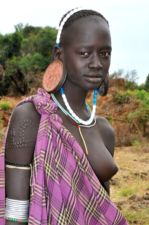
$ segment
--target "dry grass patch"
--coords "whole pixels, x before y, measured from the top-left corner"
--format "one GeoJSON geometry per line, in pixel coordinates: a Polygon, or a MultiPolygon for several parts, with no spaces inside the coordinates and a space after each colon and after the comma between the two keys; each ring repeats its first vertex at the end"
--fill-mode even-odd
{"type": "Polygon", "coordinates": [[[112,200],[116,203],[128,220],[130,225],[149,225],[149,147],[148,143],[143,143],[145,144],[129,147],[116,148],[115,159],[119,167],[119,171],[111,181],[111,196],[112,200]]]}

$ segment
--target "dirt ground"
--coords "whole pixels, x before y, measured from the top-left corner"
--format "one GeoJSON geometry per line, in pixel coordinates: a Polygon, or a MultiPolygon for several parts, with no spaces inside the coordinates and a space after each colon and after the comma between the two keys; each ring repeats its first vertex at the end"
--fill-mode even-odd
{"type": "Polygon", "coordinates": [[[148,142],[143,144],[137,144],[136,146],[126,147],[117,148],[115,154],[115,160],[119,167],[119,172],[115,175],[111,181],[111,198],[121,210],[127,219],[130,225],[149,225],[149,146],[148,142]]]}

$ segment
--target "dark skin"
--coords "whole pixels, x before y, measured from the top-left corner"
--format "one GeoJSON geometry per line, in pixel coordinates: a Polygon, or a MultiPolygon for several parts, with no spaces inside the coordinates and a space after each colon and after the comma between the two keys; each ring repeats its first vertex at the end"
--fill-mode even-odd
{"type": "MultiPolygon", "coordinates": [[[[86,110],[85,101],[88,92],[100,86],[102,79],[107,76],[110,64],[111,46],[111,38],[108,24],[103,19],[96,16],[90,16],[88,17],[79,19],[74,22],[65,30],[63,43],[61,49],[55,49],[54,57],[59,59],[63,62],[65,69],[65,73],[67,70],[67,77],[63,87],[69,103],[76,114],[82,119],[86,120],[90,117],[90,113],[86,110]]],[[[6,161],[12,163],[16,163],[20,165],[26,165],[31,163],[32,161],[38,127],[40,120],[40,116],[35,109],[35,107],[30,103],[26,103],[16,108],[13,113],[10,124],[6,145],[6,161]],[[21,131],[19,127],[23,120],[26,121],[31,121],[35,126],[29,125],[24,126],[24,139],[26,144],[18,146],[17,142],[20,136],[21,139],[21,131]],[[16,136],[13,135],[13,129],[16,136]],[[30,141],[26,141],[31,137],[30,141]]],[[[114,162],[112,157],[114,153],[114,133],[112,128],[106,119],[98,116],[96,125],[89,128],[81,128],[89,153],[87,156],[89,162],[96,175],[108,193],[109,193],[109,180],[117,171],[117,167],[114,162]]],[[[6,194],[9,198],[20,199],[29,199],[29,180],[30,174],[24,171],[22,174],[18,175],[18,171],[14,170],[6,169],[6,194]],[[15,176],[15,181],[16,182],[11,181],[11,176],[15,176]],[[15,188],[15,182],[17,183],[17,192],[15,188]],[[26,185],[22,185],[24,181],[26,185]]],[[[82,148],[83,151],[85,151],[83,143],[77,128],[68,117],[67,118],[59,108],[57,112],[63,121],[63,125],[70,131],[82,148]]],[[[65,108],[60,94],[56,91],[55,95],[63,107],[65,108]]],[[[14,222],[7,221],[6,225],[23,224],[14,222]]]]}

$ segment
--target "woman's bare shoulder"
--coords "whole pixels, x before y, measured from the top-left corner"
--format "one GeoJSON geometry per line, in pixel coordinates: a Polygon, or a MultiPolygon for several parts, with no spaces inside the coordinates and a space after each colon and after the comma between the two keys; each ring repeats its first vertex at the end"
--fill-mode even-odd
{"type": "Polygon", "coordinates": [[[111,132],[114,132],[114,130],[110,123],[106,118],[101,116],[98,116],[96,117],[98,125],[107,130],[111,132]]]}
{"type": "Polygon", "coordinates": [[[14,108],[12,115],[13,116],[17,116],[21,117],[22,116],[29,117],[36,116],[34,117],[39,117],[39,115],[36,109],[35,108],[34,104],[31,102],[27,102],[22,104],[21,104],[14,108]],[[23,112],[23,116],[22,114],[23,112]]]}
{"type": "Polygon", "coordinates": [[[113,128],[107,119],[103,117],[99,116],[97,118],[97,122],[100,133],[103,139],[105,145],[111,154],[112,155],[114,154],[115,140],[115,133],[113,128]]]}
{"type": "Polygon", "coordinates": [[[11,162],[9,163],[25,164],[29,164],[31,163],[34,150],[35,146],[38,129],[39,126],[40,116],[36,110],[34,105],[30,102],[28,102],[18,106],[14,109],[10,120],[7,137],[6,140],[6,161],[11,162]]]}

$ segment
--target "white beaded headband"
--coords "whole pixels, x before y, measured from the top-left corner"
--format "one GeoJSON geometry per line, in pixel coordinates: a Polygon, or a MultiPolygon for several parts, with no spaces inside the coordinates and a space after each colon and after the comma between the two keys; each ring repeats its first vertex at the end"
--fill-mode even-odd
{"type": "Polygon", "coordinates": [[[75,13],[79,11],[86,10],[90,10],[90,9],[79,7],[77,8],[75,8],[70,11],[64,18],[60,24],[58,30],[56,41],[56,46],[59,47],[61,35],[63,28],[63,27],[68,19],[75,13]]]}

